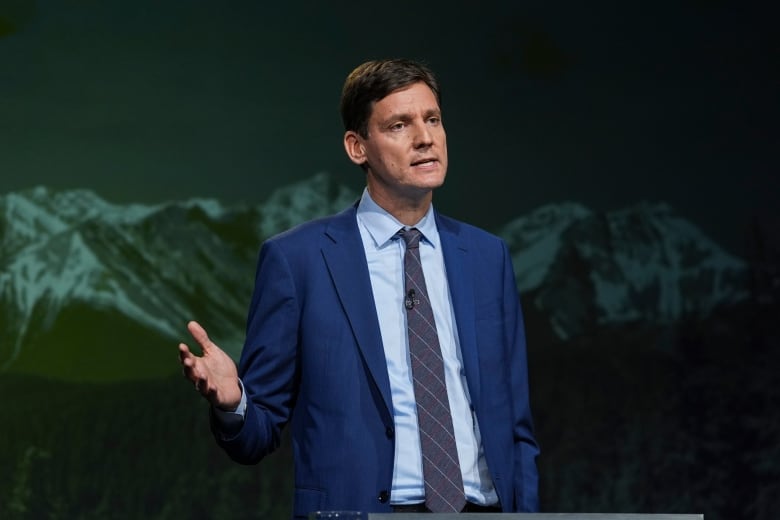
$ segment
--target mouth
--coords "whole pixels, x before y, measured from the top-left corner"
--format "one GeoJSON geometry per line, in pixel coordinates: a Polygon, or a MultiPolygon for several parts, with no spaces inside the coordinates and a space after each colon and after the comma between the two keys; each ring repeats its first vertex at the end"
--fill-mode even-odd
{"type": "Polygon", "coordinates": [[[411,163],[411,166],[416,167],[432,167],[438,163],[438,159],[434,158],[422,158],[411,163]]]}

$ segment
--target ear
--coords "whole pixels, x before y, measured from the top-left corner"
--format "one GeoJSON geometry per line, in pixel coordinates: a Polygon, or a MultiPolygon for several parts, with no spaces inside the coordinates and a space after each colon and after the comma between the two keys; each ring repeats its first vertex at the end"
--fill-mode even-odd
{"type": "Polygon", "coordinates": [[[350,130],[345,133],[344,138],[344,144],[345,150],[350,160],[354,163],[361,166],[367,161],[365,146],[361,137],[355,132],[350,130]]]}

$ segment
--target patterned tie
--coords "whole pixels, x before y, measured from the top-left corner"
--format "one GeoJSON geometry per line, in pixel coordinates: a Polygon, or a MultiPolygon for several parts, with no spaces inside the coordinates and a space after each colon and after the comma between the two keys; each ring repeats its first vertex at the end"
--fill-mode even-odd
{"type": "Polygon", "coordinates": [[[419,251],[420,231],[414,228],[398,232],[407,245],[404,259],[405,281],[405,307],[407,311],[409,346],[421,444],[426,499],[425,504],[433,512],[460,512],[466,504],[444,374],[444,365],[433,315],[428,296],[419,251]]]}

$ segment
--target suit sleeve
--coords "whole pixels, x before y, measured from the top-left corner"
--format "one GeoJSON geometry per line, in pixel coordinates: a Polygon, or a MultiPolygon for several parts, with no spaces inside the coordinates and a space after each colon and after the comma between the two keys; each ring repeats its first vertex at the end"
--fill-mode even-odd
{"type": "Polygon", "coordinates": [[[248,400],[244,424],[237,433],[220,431],[219,425],[213,417],[211,423],[217,442],[234,461],[246,464],[256,463],[279,446],[282,429],[290,419],[298,385],[297,349],[298,339],[299,308],[291,269],[279,245],[273,241],[264,243],[259,256],[255,284],[247,322],[246,338],[239,365],[239,372],[248,400]]]}
{"type": "Polygon", "coordinates": [[[516,511],[534,512],[539,510],[537,457],[539,449],[534,436],[529,395],[527,353],[523,317],[510,255],[506,244],[502,242],[503,253],[505,330],[512,389],[513,406],[515,423],[513,428],[514,444],[514,490],[516,511]]]}

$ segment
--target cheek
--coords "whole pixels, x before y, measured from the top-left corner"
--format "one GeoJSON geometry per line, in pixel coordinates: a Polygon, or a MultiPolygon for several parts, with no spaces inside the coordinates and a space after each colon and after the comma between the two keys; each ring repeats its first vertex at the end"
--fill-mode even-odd
{"type": "Polygon", "coordinates": [[[407,155],[403,151],[399,150],[392,150],[384,155],[384,159],[387,165],[395,169],[402,167],[407,159],[407,155]]]}
{"type": "Polygon", "coordinates": [[[379,170],[384,172],[383,176],[384,175],[388,175],[392,177],[396,176],[399,169],[400,161],[397,157],[391,154],[383,154],[377,156],[375,165],[379,170]]]}
{"type": "Polygon", "coordinates": [[[386,143],[382,146],[375,147],[372,151],[373,161],[377,167],[381,166],[387,171],[391,173],[404,169],[408,162],[408,154],[409,144],[399,141],[398,142],[386,143]]]}
{"type": "Polygon", "coordinates": [[[440,142],[439,147],[441,154],[440,160],[441,160],[443,164],[447,165],[447,147],[446,138],[442,138],[440,142]]]}

